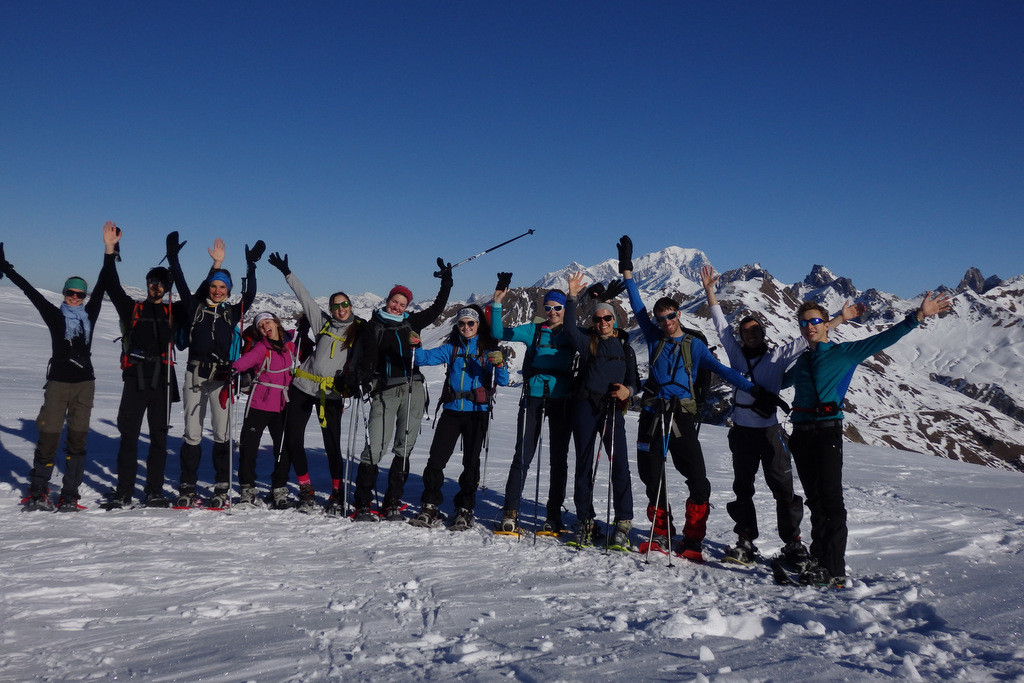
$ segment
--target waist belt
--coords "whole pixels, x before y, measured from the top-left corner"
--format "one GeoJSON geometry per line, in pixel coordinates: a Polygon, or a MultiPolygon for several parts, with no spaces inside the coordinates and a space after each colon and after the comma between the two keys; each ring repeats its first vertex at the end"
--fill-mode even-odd
{"type": "Polygon", "coordinates": [[[804,422],[793,422],[793,432],[822,431],[837,428],[841,430],[843,422],[841,419],[830,419],[828,420],[823,420],[804,422]]]}
{"type": "Polygon", "coordinates": [[[293,376],[312,381],[317,383],[319,390],[318,392],[319,396],[318,417],[321,428],[326,428],[327,424],[325,414],[325,408],[327,393],[334,390],[334,377],[326,377],[315,375],[305,371],[300,368],[296,368],[293,372],[293,376]]]}

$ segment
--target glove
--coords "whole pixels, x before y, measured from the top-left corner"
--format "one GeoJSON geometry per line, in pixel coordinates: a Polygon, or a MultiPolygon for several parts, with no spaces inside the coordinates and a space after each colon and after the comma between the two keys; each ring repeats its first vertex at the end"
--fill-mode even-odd
{"type": "MultiPolygon", "coordinates": [[[[120,247],[120,242],[118,241],[114,246],[114,260],[117,262],[121,262],[120,247]]],[[[122,232],[120,228],[115,226],[117,236],[120,236],[122,232]]]]}
{"type": "Polygon", "coordinates": [[[228,403],[231,398],[231,383],[227,383],[221,390],[219,394],[219,399],[220,405],[222,409],[226,410],[228,403]]]}
{"type": "Polygon", "coordinates": [[[4,249],[3,242],[0,242],[0,279],[2,279],[3,275],[12,265],[8,262],[7,263],[4,253],[4,249]]]}
{"type": "Polygon", "coordinates": [[[618,258],[619,262],[618,267],[618,272],[622,273],[633,270],[632,256],[633,252],[633,246],[631,240],[628,235],[623,235],[617,244],[618,258]]]}
{"type": "Polygon", "coordinates": [[[282,273],[286,278],[291,272],[288,263],[288,256],[286,253],[282,258],[278,252],[273,252],[268,257],[268,263],[282,272],[282,273]]]}
{"type": "Polygon", "coordinates": [[[585,293],[591,298],[598,300],[604,300],[602,298],[605,294],[605,288],[604,284],[600,282],[597,282],[588,287],[585,293]]]}
{"type": "Polygon", "coordinates": [[[620,279],[613,279],[608,285],[601,299],[604,302],[610,302],[622,293],[625,289],[624,281],[620,279]]]}
{"type": "Polygon", "coordinates": [[[412,348],[417,348],[421,345],[422,341],[419,333],[415,331],[410,329],[409,338],[409,343],[412,348]]]}
{"type": "Polygon", "coordinates": [[[503,353],[499,350],[495,350],[487,353],[487,359],[494,367],[499,367],[503,364],[504,360],[503,353]]]}
{"type": "Polygon", "coordinates": [[[509,288],[512,277],[512,272],[499,272],[497,275],[498,279],[497,280],[496,291],[504,291],[509,288]]]}
{"type": "Polygon", "coordinates": [[[452,272],[453,268],[451,263],[445,263],[442,258],[438,257],[437,259],[437,263],[439,270],[434,272],[434,277],[440,278],[443,286],[450,288],[453,284],[452,272]]]}
{"type": "Polygon", "coordinates": [[[787,415],[791,410],[789,405],[778,394],[769,391],[763,387],[755,385],[752,391],[750,392],[754,399],[754,403],[751,409],[759,416],[763,418],[768,418],[773,417],[777,408],[781,408],[787,415]]]}
{"type": "Polygon", "coordinates": [[[245,249],[245,257],[247,264],[254,264],[260,260],[265,250],[266,246],[264,240],[258,240],[251,249],[246,244],[245,249]]]}
{"type": "Polygon", "coordinates": [[[179,242],[179,234],[176,230],[167,235],[166,242],[166,254],[169,261],[177,260],[180,251],[187,242],[188,241],[179,242]]]}

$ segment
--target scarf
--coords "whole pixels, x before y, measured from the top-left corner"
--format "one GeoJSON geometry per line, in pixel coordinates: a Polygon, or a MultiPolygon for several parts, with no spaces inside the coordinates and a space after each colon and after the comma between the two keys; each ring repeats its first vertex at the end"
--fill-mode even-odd
{"type": "Polygon", "coordinates": [[[65,319],[65,338],[68,342],[72,342],[79,337],[87,342],[91,334],[91,324],[84,303],[78,306],[69,306],[63,302],[60,307],[65,319]]]}

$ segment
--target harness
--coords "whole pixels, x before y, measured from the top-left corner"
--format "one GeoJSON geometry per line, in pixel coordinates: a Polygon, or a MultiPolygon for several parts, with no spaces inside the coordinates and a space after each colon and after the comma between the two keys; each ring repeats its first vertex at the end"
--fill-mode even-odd
{"type": "MultiPolygon", "coordinates": [[[[276,370],[271,369],[272,350],[268,347],[265,357],[256,371],[256,374],[250,386],[250,395],[256,385],[281,390],[286,404],[289,402],[288,388],[288,384],[271,382],[264,379],[264,376],[268,374],[278,375],[283,373],[294,374],[296,359],[293,343],[289,342],[284,342],[282,350],[288,354],[289,362],[288,366],[284,368],[276,370]]],[[[247,404],[246,413],[246,417],[252,405],[251,401],[247,404]]]]}
{"type": "Polygon", "coordinates": [[[678,340],[662,336],[652,353],[649,362],[652,373],[644,384],[640,405],[645,408],[652,407],[662,411],[677,407],[694,416],[698,414],[698,402],[693,380],[692,341],[695,335],[688,333],[678,340]],[[673,361],[670,374],[671,380],[662,384],[656,381],[653,374],[653,366],[664,350],[666,345],[672,345],[673,361]],[[688,389],[691,398],[683,399],[676,397],[666,399],[659,396],[660,390],[664,387],[673,385],[688,389]],[[685,386],[674,380],[678,372],[680,362],[682,362],[689,384],[685,386]]]}
{"type": "Polygon", "coordinates": [[[471,357],[466,351],[466,346],[459,347],[452,343],[452,353],[446,368],[445,378],[435,410],[435,419],[441,405],[458,400],[465,400],[477,406],[490,405],[493,399],[493,393],[490,387],[493,382],[493,369],[486,378],[486,383],[482,382],[482,386],[466,391],[455,390],[451,383],[451,374],[455,360],[460,357],[464,359],[464,366],[468,367],[471,360],[476,359],[480,366],[487,370],[485,355],[481,353],[471,357]]]}

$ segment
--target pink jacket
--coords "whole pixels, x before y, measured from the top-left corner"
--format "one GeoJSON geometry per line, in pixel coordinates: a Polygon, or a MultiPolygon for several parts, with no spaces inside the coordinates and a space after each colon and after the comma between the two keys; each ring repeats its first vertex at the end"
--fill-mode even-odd
{"type": "Polygon", "coordinates": [[[260,339],[253,347],[232,364],[233,369],[239,373],[255,368],[258,374],[253,382],[249,400],[249,407],[269,412],[281,412],[287,404],[287,389],[292,379],[292,363],[294,356],[294,345],[286,341],[284,351],[275,351],[265,339],[260,339]]]}

